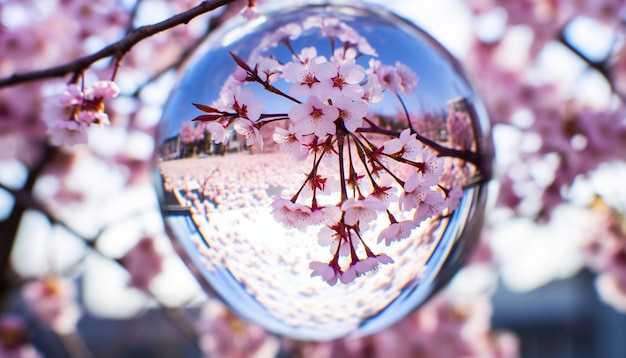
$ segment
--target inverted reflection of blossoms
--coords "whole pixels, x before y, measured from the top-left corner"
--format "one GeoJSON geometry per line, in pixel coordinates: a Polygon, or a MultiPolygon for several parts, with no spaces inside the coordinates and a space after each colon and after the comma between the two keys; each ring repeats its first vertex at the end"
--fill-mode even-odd
{"type": "MultiPolygon", "coordinates": [[[[486,159],[482,150],[484,131],[472,102],[472,91],[450,58],[431,39],[413,27],[403,28],[389,18],[351,7],[312,7],[275,15],[257,23],[256,37],[243,37],[200,58],[172,97],[164,113],[163,132],[175,128],[162,139],[160,168],[172,231],[197,264],[213,289],[229,303],[230,292],[220,284],[233,278],[243,289],[236,294],[249,295],[273,318],[292,327],[328,331],[325,338],[346,334],[362,324],[365,318],[378,315],[407,289],[418,285],[430,266],[439,268],[466,226],[478,225],[482,209],[482,186],[487,178],[486,159]],[[443,67],[441,83],[433,82],[432,68],[421,68],[428,80],[422,81],[419,65],[429,66],[429,60],[443,67]],[[389,56],[390,48],[405,45],[425,58],[416,60],[407,55],[389,56]],[[193,102],[196,110],[184,121],[176,111],[186,104],[193,102]],[[186,80],[201,81],[202,69],[211,71],[206,85],[189,84],[186,80]],[[224,63],[224,58],[231,60],[228,74],[209,66],[224,63]],[[400,33],[392,45],[379,30],[400,33]],[[444,239],[447,230],[453,230],[456,239],[444,239]],[[185,206],[190,209],[189,220],[182,219],[185,206]]],[[[284,334],[284,329],[265,322],[265,327],[284,334]]],[[[312,333],[295,333],[310,338],[312,333]]]]}

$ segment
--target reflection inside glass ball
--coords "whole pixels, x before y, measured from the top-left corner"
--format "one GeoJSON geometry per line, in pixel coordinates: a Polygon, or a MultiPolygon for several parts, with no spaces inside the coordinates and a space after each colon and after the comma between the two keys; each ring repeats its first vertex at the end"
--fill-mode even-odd
{"type": "Polygon", "coordinates": [[[162,119],[158,167],[165,220],[176,245],[202,283],[242,317],[275,333],[301,339],[324,340],[345,336],[369,334],[389,326],[411,312],[451,278],[473,244],[482,223],[491,159],[486,120],[471,88],[455,59],[420,29],[380,9],[370,10],[345,6],[312,6],[280,11],[246,23],[231,24],[214,34],[186,71],[165,108],[162,119]]]}

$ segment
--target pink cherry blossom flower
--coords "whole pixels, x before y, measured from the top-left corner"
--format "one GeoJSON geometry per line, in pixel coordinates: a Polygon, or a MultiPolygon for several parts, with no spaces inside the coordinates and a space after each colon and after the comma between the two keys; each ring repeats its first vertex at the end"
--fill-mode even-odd
{"type": "Polygon", "coordinates": [[[259,12],[254,3],[252,5],[248,5],[243,8],[240,12],[241,16],[248,20],[251,20],[259,16],[259,12]]]}
{"type": "Polygon", "coordinates": [[[367,103],[344,96],[339,96],[333,100],[333,104],[339,111],[339,115],[343,120],[344,125],[347,130],[352,133],[355,133],[358,128],[362,127],[363,123],[363,119],[367,114],[367,103]]]}
{"type": "Polygon", "coordinates": [[[416,134],[411,132],[408,128],[403,130],[398,138],[394,138],[388,141],[384,142],[382,152],[391,155],[399,155],[408,160],[415,161],[422,152],[423,144],[416,139],[416,134]]]}
{"type": "Polygon", "coordinates": [[[287,82],[293,83],[289,90],[289,95],[296,97],[303,97],[311,94],[316,95],[320,94],[319,88],[323,88],[321,81],[329,79],[336,75],[337,70],[335,65],[329,62],[322,56],[318,56],[310,59],[303,63],[299,62],[289,62],[283,66],[283,76],[287,82]]]}
{"type": "Polygon", "coordinates": [[[358,276],[364,275],[368,272],[376,270],[380,264],[389,264],[394,262],[392,258],[382,252],[381,254],[375,255],[368,255],[368,257],[364,259],[359,261],[354,265],[358,276]]]}
{"type": "Polygon", "coordinates": [[[95,124],[110,124],[109,117],[104,111],[104,100],[115,97],[119,94],[120,91],[117,85],[111,81],[98,81],[82,90],[76,85],[68,85],[57,97],[58,104],[63,107],[70,115],[65,118],[53,118],[48,122],[50,141],[55,146],[65,145],[86,144],[87,142],[86,125],[95,124]]]}
{"type": "Polygon", "coordinates": [[[110,125],[109,117],[105,112],[84,111],[79,113],[76,117],[79,122],[83,122],[89,124],[110,125]]]}
{"type": "Polygon", "coordinates": [[[28,343],[28,334],[26,324],[22,318],[18,316],[10,314],[6,314],[1,316],[0,317],[0,357],[7,358],[42,358],[43,356],[32,345],[28,343]]]}
{"type": "Polygon", "coordinates": [[[328,246],[331,254],[337,253],[342,256],[346,256],[350,255],[352,245],[356,250],[359,246],[358,245],[359,241],[357,236],[352,233],[352,244],[350,244],[350,240],[345,240],[342,234],[337,232],[338,228],[334,226],[323,226],[318,233],[318,242],[320,245],[325,247],[328,246]]]}
{"type": "Polygon", "coordinates": [[[80,122],[71,120],[57,119],[51,123],[48,130],[49,134],[50,143],[56,146],[82,144],[87,144],[88,138],[86,129],[88,125],[84,122],[80,122]]]}
{"type": "Polygon", "coordinates": [[[256,325],[242,321],[237,317],[227,308],[217,300],[211,299],[203,308],[200,314],[197,330],[199,335],[198,342],[204,357],[213,357],[244,358],[256,357],[258,358],[265,357],[273,357],[278,355],[279,344],[278,339],[267,331],[256,325]]]}
{"type": "Polygon", "coordinates": [[[76,106],[82,104],[84,96],[83,92],[82,92],[78,86],[74,84],[75,85],[69,85],[59,94],[58,101],[61,105],[65,107],[76,106]]]}
{"type": "Polygon", "coordinates": [[[211,138],[212,141],[216,143],[226,143],[228,140],[228,135],[225,129],[220,123],[216,122],[208,122],[210,123],[206,123],[205,128],[210,134],[211,138]]]}
{"type": "MultiPolygon", "coordinates": [[[[272,213],[276,221],[281,223],[287,227],[295,227],[293,228],[303,229],[310,225],[312,221],[311,217],[313,213],[310,207],[301,204],[295,203],[290,200],[278,197],[273,200],[272,205],[273,208],[272,213]]],[[[315,215],[322,215],[322,213],[320,212],[315,215]]]]}
{"type": "Polygon", "coordinates": [[[271,34],[273,35],[270,36],[261,43],[261,48],[267,48],[272,47],[277,45],[299,37],[302,33],[302,28],[300,24],[294,23],[289,23],[280,27],[271,34]]]}
{"type": "Polygon", "coordinates": [[[339,280],[344,284],[348,284],[354,281],[354,280],[360,275],[358,274],[356,264],[361,261],[353,261],[353,263],[340,275],[339,280]]]}
{"type": "Polygon", "coordinates": [[[340,209],[344,212],[344,220],[347,225],[351,226],[355,225],[359,222],[367,223],[375,219],[377,215],[377,212],[385,210],[387,206],[381,201],[373,196],[369,196],[361,199],[350,198],[343,202],[340,209]]]}
{"type": "Polygon", "coordinates": [[[220,96],[220,99],[216,105],[219,110],[227,111],[233,111],[238,114],[239,117],[247,119],[253,122],[258,121],[263,111],[263,103],[254,99],[254,91],[251,89],[241,89],[241,87],[229,87],[224,89],[220,96]]]}
{"type": "Polygon", "coordinates": [[[460,203],[460,200],[463,196],[463,190],[460,188],[457,187],[450,189],[445,199],[445,206],[448,210],[453,211],[457,209],[460,203]]]}
{"type": "Polygon", "coordinates": [[[365,70],[362,66],[358,65],[354,59],[349,59],[340,63],[334,75],[321,81],[321,87],[324,90],[317,93],[324,98],[329,98],[334,100],[340,96],[345,96],[351,98],[359,98],[363,95],[364,91],[360,84],[365,76],[365,70]]]}
{"type": "Polygon", "coordinates": [[[400,92],[407,94],[413,93],[418,82],[418,78],[416,74],[412,71],[410,67],[400,62],[396,62],[395,67],[396,74],[399,79],[397,85],[400,92]]]}
{"type": "Polygon", "coordinates": [[[311,277],[319,276],[326,282],[333,287],[336,284],[338,279],[343,277],[343,273],[341,269],[338,265],[333,262],[329,263],[325,263],[314,261],[309,264],[309,268],[312,270],[311,277]]]}
{"type": "Polygon", "coordinates": [[[314,96],[310,96],[305,103],[298,104],[290,109],[288,113],[289,118],[295,122],[295,130],[302,135],[313,134],[321,138],[325,137],[328,134],[333,135],[336,131],[336,126],[334,122],[339,117],[339,110],[332,106],[322,103],[318,97],[314,96]]]}
{"type": "Polygon", "coordinates": [[[377,76],[379,82],[385,89],[395,93],[410,93],[414,92],[418,79],[417,75],[407,66],[400,62],[396,62],[395,66],[383,65],[377,60],[372,59],[370,62],[370,69],[367,71],[372,75],[377,76]]]}
{"type": "Polygon", "coordinates": [[[121,259],[122,264],[130,274],[130,279],[129,286],[144,291],[149,291],[149,286],[153,279],[161,273],[163,269],[163,255],[156,249],[155,245],[154,238],[150,236],[145,236],[138,241],[121,259]]]}
{"type": "Polygon", "coordinates": [[[626,280],[620,280],[618,276],[610,272],[604,272],[596,277],[595,283],[596,289],[601,300],[607,304],[613,307],[620,312],[626,313],[626,280]]]}
{"type": "Polygon", "coordinates": [[[430,193],[434,193],[440,197],[442,196],[438,192],[434,192],[430,187],[435,184],[430,177],[420,172],[415,172],[410,175],[404,185],[404,190],[399,199],[400,210],[410,210],[416,208],[421,204],[433,199],[430,195],[430,193]]]}
{"type": "Polygon", "coordinates": [[[382,101],[384,97],[384,89],[379,82],[378,77],[374,76],[369,76],[367,81],[365,85],[363,86],[364,92],[361,99],[368,103],[378,103],[382,101]]]}
{"type": "Polygon", "coordinates": [[[236,132],[244,136],[246,140],[246,145],[250,146],[253,145],[258,145],[259,149],[263,149],[264,144],[262,135],[259,131],[249,119],[241,118],[234,123],[233,127],[236,132]]]}
{"type": "Polygon", "coordinates": [[[425,147],[422,152],[423,171],[425,176],[426,180],[433,185],[437,184],[444,170],[444,163],[443,159],[438,157],[434,152],[427,147],[425,147]]]}
{"type": "Polygon", "coordinates": [[[378,238],[378,243],[385,241],[385,245],[388,246],[393,242],[402,240],[409,237],[412,230],[416,227],[416,223],[411,220],[405,220],[407,221],[394,222],[380,232],[378,238]]]}
{"type": "Polygon", "coordinates": [[[295,159],[299,161],[303,160],[307,157],[308,153],[307,147],[303,145],[302,140],[303,139],[301,134],[295,131],[294,126],[290,125],[288,130],[278,127],[275,128],[273,135],[273,140],[280,145],[281,151],[287,153],[291,154],[295,159]]]}
{"type": "Polygon", "coordinates": [[[434,216],[440,213],[443,209],[445,205],[445,200],[440,192],[432,190],[425,192],[423,201],[419,203],[416,211],[413,218],[414,222],[419,223],[426,219],[434,216]]]}
{"type": "Polygon", "coordinates": [[[269,83],[272,83],[279,79],[282,74],[282,66],[275,58],[265,57],[261,57],[257,63],[257,71],[261,79],[269,83]]]}
{"type": "Polygon", "coordinates": [[[116,83],[112,81],[97,81],[92,84],[88,87],[85,90],[84,98],[93,101],[99,99],[108,99],[116,97],[120,92],[120,90],[116,83]]]}
{"type": "Polygon", "coordinates": [[[74,283],[60,277],[52,276],[32,281],[25,285],[22,290],[22,295],[28,309],[39,323],[50,328],[62,334],[70,333],[74,331],[77,323],[81,315],[81,311],[76,300],[76,289],[74,283]]]}

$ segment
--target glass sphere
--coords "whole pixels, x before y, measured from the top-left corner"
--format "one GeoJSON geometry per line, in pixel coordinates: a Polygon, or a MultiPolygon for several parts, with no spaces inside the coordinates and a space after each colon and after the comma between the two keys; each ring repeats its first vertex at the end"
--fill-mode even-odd
{"type": "Polygon", "coordinates": [[[250,21],[234,20],[211,35],[185,71],[165,107],[160,128],[158,168],[164,217],[168,230],[186,262],[207,290],[221,299],[238,315],[275,333],[303,340],[324,340],[369,334],[390,326],[417,308],[452,277],[474,244],[482,224],[492,159],[487,118],[459,63],[429,35],[412,24],[384,10],[344,4],[286,7],[250,21]]]}

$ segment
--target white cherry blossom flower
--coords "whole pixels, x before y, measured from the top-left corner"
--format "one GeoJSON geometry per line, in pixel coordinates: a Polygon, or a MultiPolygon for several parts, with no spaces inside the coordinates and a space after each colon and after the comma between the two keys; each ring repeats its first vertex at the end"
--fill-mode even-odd
{"type": "Polygon", "coordinates": [[[262,135],[259,131],[249,119],[241,118],[234,123],[233,127],[236,132],[244,136],[246,140],[246,145],[250,146],[253,145],[258,145],[259,149],[263,149],[264,143],[262,135]]]}
{"type": "Polygon", "coordinates": [[[377,215],[377,212],[385,210],[386,206],[382,201],[372,196],[368,196],[368,197],[361,199],[350,198],[343,202],[341,209],[344,213],[344,222],[350,226],[356,225],[360,221],[365,222],[369,222],[375,219],[377,215]]]}
{"type": "Polygon", "coordinates": [[[460,188],[457,187],[450,189],[445,200],[445,206],[448,210],[453,211],[457,209],[460,203],[460,199],[461,199],[463,195],[463,190],[460,188]]]}
{"type": "Polygon", "coordinates": [[[415,172],[410,175],[404,185],[404,190],[399,199],[399,205],[401,210],[405,210],[407,211],[416,208],[427,200],[427,194],[434,191],[430,188],[433,184],[431,179],[420,172],[415,172]]]}
{"type": "Polygon", "coordinates": [[[298,104],[290,109],[288,115],[291,120],[295,122],[295,129],[300,135],[314,134],[321,138],[329,134],[333,135],[336,131],[336,126],[333,122],[339,117],[339,110],[332,106],[322,103],[318,97],[314,96],[310,96],[305,103],[298,104]]]}
{"type": "Polygon", "coordinates": [[[71,120],[57,119],[50,124],[48,130],[49,138],[51,144],[57,146],[64,145],[87,144],[87,124],[84,122],[75,121],[71,120]]]}
{"type": "Polygon", "coordinates": [[[416,227],[416,223],[410,219],[405,221],[395,222],[391,224],[380,232],[378,238],[378,243],[380,243],[384,240],[386,246],[389,246],[392,242],[399,241],[406,238],[410,236],[412,230],[416,227]]]}
{"type": "Polygon", "coordinates": [[[330,285],[333,286],[336,284],[338,279],[343,276],[341,270],[338,265],[330,263],[325,263],[314,261],[309,264],[309,268],[312,270],[311,277],[319,276],[330,285]]]}
{"type": "Polygon", "coordinates": [[[272,213],[276,221],[281,223],[287,227],[294,227],[299,229],[303,229],[309,225],[309,218],[311,214],[311,210],[309,207],[295,203],[290,200],[278,197],[273,200],[272,205],[273,208],[272,213]]]}
{"type": "Polygon", "coordinates": [[[227,133],[225,129],[220,123],[216,122],[210,122],[205,124],[205,126],[206,130],[210,133],[211,139],[214,143],[226,143],[228,139],[228,137],[227,133]]]}
{"type": "Polygon", "coordinates": [[[333,101],[333,105],[339,110],[339,115],[343,120],[344,125],[349,132],[355,133],[358,128],[362,127],[363,123],[363,119],[367,114],[367,103],[344,96],[339,96],[333,101]]]}
{"type": "MultiPolygon", "coordinates": [[[[349,240],[344,240],[341,234],[337,232],[336,228],[329,226],[323,226],[318,233],[318,243],[324,247],[328,246],[331,254],[338,253],[342,256],[346,256],[350,255],[350,244],[349,240]],[[341,247],[338,248],[339,244],[341,247]]],[[[354,237],[352,240],[356,250],[358,247],[358,238],[354,237]]]]}
{"type": "Polygon", "coordinates": [[[394,138],[388,141],[384,142],[382,152],[391,155],[399,155],[405,159],[415,161],[420,154],[422,154],[422,143],[417,140],[415,133],[411,133],[411,130],[407,128],[403,130],[398,138],[394,138]]]}
{"type": "Polygon", "coordinates": [[[414,215],[413,219],[416,223],[420,223],[426,219],[434,216],[438,214],[442,211],[445,206],[445,200],[440,192],[432,190],[425,193],[424,198],[422,202],[420,202],[414,215]]]}
{"type": "Polygon", "coordinates": [[[321,86],[321,81],[329,79],[335,76],[337,70],[335,65],[329,62],[322,56],[319,56],[311,59],[304,63],[296,62],[289,62],[283,66],[283,74],[286,81],[293,84],[289,89],[289,94],[294,97],[303,97],[312,94],[319,94],[319,90],[321,86]]]}
{"type": "Polygon", "coordinates": [[[254,93],[252,89],[243,89],[237,86],[233,87],[232,86],[223,89],[219,100],[216,104],[217,109],[226,112],[234,111],[239,117],[248,119],[253,122],[258,121],[263,111],[263,103],[254,99],[254,93]]]}
{"type": "Polygon", "coordinates": [[[261,57],[257,63],[257,71],[261,79],[269,83],[272,83],[279,79],[282,73],[282,66],[275,58],[265,57],[261,57]]]}
{"type": "Polygon", "coordinates": [[[76,288],[73,282],[67,280],[56,276],[50,276],[38,280],[32,281],[25,285],[22,290],[22,294],[28,309],[33,315],[42,325],[50,327],[57,332],[62,334],[66,334],[75,330],[78,321],[81,315],[81,310],[76,300],[76,288]]]}
{"type": "Polygon", "coordinates": [[[340,96],[345,96],[351,98],[359,98],[363,95],[364,91],[360,84],[365,76],[365,70],[362,66],[358,65],[354,59],[349,59],[339,64],[334,75],[321,81],[321,89],[317,92],[326,99],[329,98],[333,100],[340,96]]]}
{"type": "Polygon", "coordinates": [[[442,174],[444,170],[444,163],[443,159],[438,157],[433,151],[426,147],[422,152],[422,160],[424,164],[423,170],[425,175],[428,179],[431,185],[438,183],[439,179],[442,174]]]}
{"type": "Polygon", "coordinates": [[[385,254],[383,253],[377,255],[371,254],[366,258],[357,262],[354,266],[358,276],[360,276],[368,272],[376,270],[380,264],[388,264],[394,262],[392,258],[385,254]]]}
{"type": "Polygon", "coordinates": [[[398,79],[397,85],[397,89],[401,92],[407,94],[414,92],[418,82],[418,78],[416,74],[406,65],[400,62],[396,62],[395,69],[398,79]]]}
{"type": "Polygon", "coordinates": [[[280,127],[276,127],[273,134],[273,140],[280,145],[280,151],[291,154],[295,160],[301,161],[305,159],[308,155],[308,151],[307,147],[303,145],[302,141],[303,137],[300,133],[296,132],[293,125],[290,125],[288,130],[280,127]]]}

